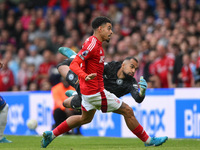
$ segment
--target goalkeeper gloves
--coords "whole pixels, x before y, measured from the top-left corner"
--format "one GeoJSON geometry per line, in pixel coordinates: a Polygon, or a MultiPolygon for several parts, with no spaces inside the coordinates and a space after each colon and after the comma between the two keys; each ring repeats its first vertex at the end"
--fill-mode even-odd
{"type": "Polygon", "coordinates": [[[145,92],[147,88],[147,83],[145,79],[144,80],[143,76],[140,77],[140,82],[137,84],[139,84],[140,92],[139,91],[140,95],[141,96],[145,96],[145,92]]]}

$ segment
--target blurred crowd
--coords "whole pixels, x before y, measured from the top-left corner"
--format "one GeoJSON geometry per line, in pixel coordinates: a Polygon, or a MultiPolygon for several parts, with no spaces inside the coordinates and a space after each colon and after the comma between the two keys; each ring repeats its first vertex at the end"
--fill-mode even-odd
{"type": "Polygon", "coordinates": [[[113,34],[109,43],[104,43],[103,45],[105,52],[105,62],[116,61],[122,61],[128,56],[133,56],[137,58],[139,62],[139,68],[135,75],[137,81],[142,74],[148,82],[149,88],[163,88],[186,87],[200,87],[200,0],[104,0],[37,0],[31,1],[27,0],[17,1],[5,0],[0,2],[0,59],[4,64],[4,68],[0,70],[0,91],[34,91],[38,90],[47,91],[53,86],[60,82],[60,76],[55,66],[66,58],[57,52],[58,48],[62,46],[68,47],[77,52],[80,50],[83,43],[88,37],[92,35],[91,20],[96,17],[101,15],[109,17],[113,23],[113,34]]]}

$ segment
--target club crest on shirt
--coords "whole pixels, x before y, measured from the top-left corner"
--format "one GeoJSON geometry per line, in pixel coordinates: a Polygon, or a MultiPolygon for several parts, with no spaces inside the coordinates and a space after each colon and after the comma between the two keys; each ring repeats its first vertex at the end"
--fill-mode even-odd
{"type": "Polygon", "coordinates": [[[86,51],[82,52],[82,54],[84,57],[88,55],[87,54],[90,52],[88,50],[84,50],[86,51]]]}
{"type": "Polygon", "coordinates": [[[121,79],[117,79],[116,82],[118,85],[122,85],[123,84],[123,80],[121,79]]]}
{"type": "Polygon", "coordinates": [[[74,74],[69,74],[68,78],[71,82],[74,78],[74,74]]]}

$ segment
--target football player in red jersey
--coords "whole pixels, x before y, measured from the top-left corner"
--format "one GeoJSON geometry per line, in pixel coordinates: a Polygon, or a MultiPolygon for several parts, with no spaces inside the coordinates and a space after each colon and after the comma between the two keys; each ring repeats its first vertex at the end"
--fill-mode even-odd
{"type": "MultiPolygon", "coordinates": [[[[85,41],[82,48],[72,62],[70,68],[74,73],[78,75],[80,83],[80,88],[82,95],[82,115],[71,116],[52,131],[45,131],[43,134],[42,143],[41,147],[45,148],[58,136],[74,128],[87,123],[91,122],[97,109],[103,112],[112,112],[117,113],[123,115],[127,125],[130,130],[139,138],[145,143],[145,146],[158,146],[165,142],[169,137],[152,138],[146,133],[135,117],[132,108],[125,103],[120,99],[113,94],[104,89],[103,75],[104,65],[104,52],[102,46],[102,41],[109,41],[112,34],[112,25],[110,19],[101,16],[95,18],[92,22],[92,27],[95,33],[85,41]]],[[[136,66],[133,65],[132,69],[135,70],[136,66]]]]}

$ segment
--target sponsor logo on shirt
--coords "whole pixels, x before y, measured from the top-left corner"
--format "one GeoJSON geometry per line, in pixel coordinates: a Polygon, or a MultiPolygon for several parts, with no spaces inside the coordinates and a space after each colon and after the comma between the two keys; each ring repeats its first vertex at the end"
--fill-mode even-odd
{"type": "Polygon", "coordinates": [[[123,84],[123,80],[121,79],[117,79],[116,82],[118,85],[122,85],[123,84]]]}

